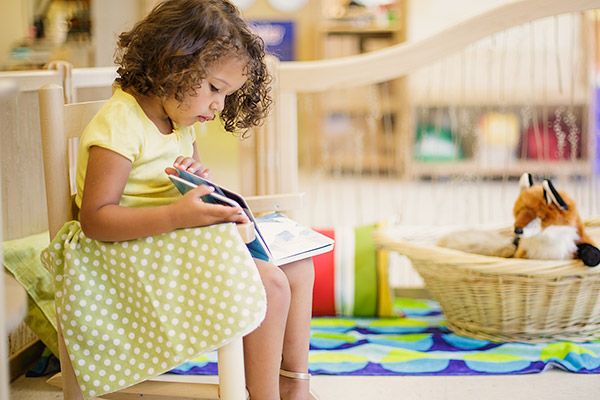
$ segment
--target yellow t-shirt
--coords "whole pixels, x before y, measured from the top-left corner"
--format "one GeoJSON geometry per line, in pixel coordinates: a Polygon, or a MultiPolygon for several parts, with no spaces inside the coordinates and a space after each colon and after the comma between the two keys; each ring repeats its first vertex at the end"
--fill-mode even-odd
{"type": "Polygon", "coordinates": [[[118,153],[132,162],[132,167],[120,202],[120,206],[133,207],[148,207],[169,204],[180,195],[163,170],[172,165],[178,155],[192,157],[195,137],[193,128],[175,125],[174,132],[166,135],[161,133],[151,120],[147,116],[134,98],[118,88],[113,95],[94,117],[84,131],[81,137],[79,146],[76,179],[77,188],[76,203],[80,208],[90,147],[99,146],[118,153]]]}

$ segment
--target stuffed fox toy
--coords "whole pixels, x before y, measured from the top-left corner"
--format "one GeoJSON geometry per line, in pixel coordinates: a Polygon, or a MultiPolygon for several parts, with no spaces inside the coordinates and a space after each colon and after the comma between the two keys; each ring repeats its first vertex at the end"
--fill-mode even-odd
{"type": "Polygon", "coordinates": [[[574,200],[561,191],[557,191],[549,180],[545,180],[542,184],[534,185],[530,174],[524,173],[519,181],[520,193],[514,205],[513,212],[515,218],[514,231],[518,239],[516,257],[534,259],[564,259],[579,258],[588,266],[597,266],[600,262],[600,251],[585,231],[584,226],[576,208],[574,200]]]}

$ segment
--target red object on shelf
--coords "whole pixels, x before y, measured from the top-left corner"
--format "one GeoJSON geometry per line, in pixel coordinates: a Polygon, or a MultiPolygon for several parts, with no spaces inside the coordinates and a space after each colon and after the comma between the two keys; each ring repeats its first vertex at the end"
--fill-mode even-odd
{"type": "MultiPolygon", "coordinates": [[[[555,125],[554,121],[550,121],[545,131],[543,124],[540,123],[536,133],[532,124],[526,132],[525,140],[521,140],[518,155],[527,159],[542,160],[565,160],[572,159],[572,145],[569,139],[570,130],[565,122],[561,120],[560,129],[565,136],[563,145],[559,147],[559,140],[554,129],[555,125]]],[[[578,159],[581,158],[582,140],[581,130],[574,136],[576,137],[574,158],[578,159]]]]}

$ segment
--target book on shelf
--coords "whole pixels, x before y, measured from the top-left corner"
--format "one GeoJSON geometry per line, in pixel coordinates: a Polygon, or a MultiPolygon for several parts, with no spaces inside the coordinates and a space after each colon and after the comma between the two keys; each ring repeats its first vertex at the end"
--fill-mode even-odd
{"type": "Polygon", "coordinates": [[[271,213],[255,217],[243,196],[222,187],[208,180],[194,174],[178,170],[178,175],[169,175],[169,179],[182,194],[202,184],[214,187],[214,191],[202,198],[205,202],[236,207],[240,207],[248,217],[254,226],[256,238],[247,245],[253,257],[272,262],[278,266],[331,251],[334,245],[334,240],[311,229],[302,225],[280,213],[271,213]]]}

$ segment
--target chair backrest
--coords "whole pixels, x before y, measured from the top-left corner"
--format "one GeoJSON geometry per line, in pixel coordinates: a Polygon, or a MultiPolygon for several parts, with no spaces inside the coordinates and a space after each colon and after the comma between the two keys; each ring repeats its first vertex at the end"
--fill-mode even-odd
{"type": "Polygon", "coordinates": [[[69,151],[69,144],[70,140],[79,138],[87,124],[105,102],[101,101],[86,102],[69,104],[64,104],[63,88],[55,84],[49,84],[42,87],[39,91],[39,104],[42,139],[43,160],[50,236],[52,238],[65,223],[73,218],[73,202],[71,186],[69,151]]]}

